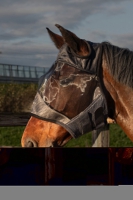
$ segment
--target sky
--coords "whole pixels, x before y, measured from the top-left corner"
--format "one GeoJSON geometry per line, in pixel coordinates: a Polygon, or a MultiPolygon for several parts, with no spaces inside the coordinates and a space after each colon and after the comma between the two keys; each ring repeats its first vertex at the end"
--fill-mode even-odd
{"type": "Polygon", "coordinates": [[[47,32],[46,27],[50,28],[54,33],[60,34],[59,30],[55,26],[55,24],[59,24],[65,28],[75,33],[78,37],[94,42],[99,42],[108,41],[113,44],[120,47],[128,48],[133,51],[133,0],[63,0],[4,0],[0,2],[0,52],[3,52],[0,55],[0,63],[6,64],[23,65],[45,67],[50,67],[56,59],[58,51],[51,40],[47,32]]]}

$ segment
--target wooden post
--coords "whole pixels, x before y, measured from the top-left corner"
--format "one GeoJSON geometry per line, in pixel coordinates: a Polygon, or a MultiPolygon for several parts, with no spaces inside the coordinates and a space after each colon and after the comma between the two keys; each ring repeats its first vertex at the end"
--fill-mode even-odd
{"type": "Polygon", "coordinates": [[[109,125],[107,125],[103,128],[98,130],[94,130],[92,133],[92,147],[109,147],[109,125]]]}
{"type": "Polygon", "coordinates": [[[62,180],[60,179],[62,179],[63,169],[63,165],[62,161],[63,163],[62,149],[60,148],[45,148],[45,183],[46,185],[49,184],[49,181],[55,178],[62,180]]]}
{"type": "Polygon", "coordinates": [[[114,171],[114,167],[115,161],[114,162],[115,158],[115,148],[108,148],[108,156],[109,170],[109,185],[114,185],[114,175],[115,175],[114,171]]]}
{"type": "Polygon", "coordinates": [[[48,184],[49,180],[55,177],[55,149],[53,148],[46,148],[45,151],[45,184],[48,184]]]}
{"type": "Polygon", "coordinates": [[[55,148],[55,170],[56,174],[55,175],[57,178],[61,180],[63,177],[63,148],[55,148]]]}

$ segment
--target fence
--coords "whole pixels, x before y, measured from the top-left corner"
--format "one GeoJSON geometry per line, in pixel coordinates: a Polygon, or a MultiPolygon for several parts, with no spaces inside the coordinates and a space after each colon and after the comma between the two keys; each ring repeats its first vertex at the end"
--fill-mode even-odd
{"type": "MultiPolygon", "coordinates": [[[[63,179],[63,173],[65,176],[66,171],[66,167],[63,171],[63,167],[65,159],[66,159],[67,162],[73,163],[73,162],[70,157],[70,159],[69,159],[71,152],[76,161],[75,155],[76,156],[79,152],[82,153],[82,158],[84,158],[80,160],[79,163],[81,162],[81,164],[79,172],[78,173],[78,168],[75,164],[73,169],[73,164],[71,165],[69,165],[68,169],[69,173],[73,171],[74,173],[76,170],[76,173],[80,174],[83,169],[84,171],[84,167],[83,166],[85,166],[83,162],[87,162],[88,157],[85,157],[86,154],[84,153],[88,152],[88,154],[93,154],[95,158],[96,154],[99,154],[97,156],[97,157],[103,153],[107,152],[107,157],[105,158],[108,163],[107,177],[107,181],[106,184],[109,185],[114,185],[114,171],[115,153],[115,149],[111,149],[111,152],[109,148],[99,149],[98,152],[93,150],[95,150],[94,148],[91,152],[90,150],[92,149],[83,149],[81,148],[80,150],[76,148],[74,152],[73,150],[68,148],[64,149],[58,148],[46,148],[45,151],[45,184],[48,185],[50,184],[50,180],[58,178],[59,181],[62,177],[63,179]],[[64,150],[67,154],[66,153],[67,157],[64,157],[63,154],[64,150]],[[82,169],[81,167],[82,166],[82,169]]],[[[94,175],[92,172],[92,174],[97,181],[97,179],[98,175],[94,175]]],[[[93,186],[94,182],[92,183],[87,183],[93,186]]],[[[103,163],[101,163],[101,166],[103,166],[103,163]]],[[[99,167],[97,166],[98,167],[97,170],[98,172],[99,167]]],[[[91,175],[91,172],[90,173],[91,175]]]]}
{"type": "Polygon", "coordinates": [[[48,70],[48,68],[41,67],[27,66],[16,65],[6,64],[0,64],[0,82],[9,82],[13,81],[18,82],[38,82],[39,77],[46,73],[48,70]]]}
{"type": "Polygon", "coordinates": [[[107,124],[106,126],[98,130],[94,130],[92,133],[92,147],[109,147],[109,141],[110,137],[109,132],[109,125],[107,124]]]}
{"type": "MultiPolygon", "coordinates": [[[[17,114],[7,113],[0,113],[0,127],[7,126],[5,127],[10,126],[25,126],[27,123],[31,115],[30,113],[21,113],[17,114]]],[[[92,132],[92,147],[109,147],[109,125],[107,125],[107,126],[99,130],[96,130],[92,132]]]]}
{"type": "Polygon", "coordinates": [[[0,127],[6,127],[10,126],[8,127],[15,126],[25,126],[30,118],[31,114],[29,113],[20,113],[16,114],[12,113],[14,114],[10,113],[0,113],[0,127]]]}

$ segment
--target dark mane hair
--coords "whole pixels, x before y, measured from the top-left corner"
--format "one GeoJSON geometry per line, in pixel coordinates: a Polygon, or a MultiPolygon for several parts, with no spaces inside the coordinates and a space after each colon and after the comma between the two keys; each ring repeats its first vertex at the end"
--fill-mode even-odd
{"type": "Polygon", "coordinates": [[[107,42],[103,42],[102,44],[104,55],[105,55],[108,67],[111,73],[115,79],[116,80],[132,88],[133,88],[133,52],[128,49],[122,48],[116,47],[118,46],[111,45],[111,44],[107,42]]]}

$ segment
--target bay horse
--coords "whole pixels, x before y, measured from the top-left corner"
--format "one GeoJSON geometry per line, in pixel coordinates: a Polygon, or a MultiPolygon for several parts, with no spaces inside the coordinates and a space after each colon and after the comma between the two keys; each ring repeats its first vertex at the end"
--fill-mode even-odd
{"type": "MultiPolygon", "coordinates": [[[[127,49],[115,46],[107,42],[95,43],[81,39],[73,33],[57,24],[55,25],[60,31],[63,36],[53,33],[50,29],[46,28],[51,39],[59,51],[57,59],[47,74],[40,78],[38,91],[33,104],[32,115],[24,131],[21,141],[22,147],[57,147],[65,145],[72,137],[76,137],[75,132],[82,132],[82,127],[79,131],[81,125],[83,126],[83,135],[88,129],[87,119],[90,122],[92,129],[96,129],[96,124],[93,128],[94,122],[92,119],[94,114],[92,108],[91,115],[87,113],[90,108],[87,107],[91,102],[94,97],[90,95],[96,87],[97,80],[99,80],[100,87],[103,92],[100,96],[101,100],[96,106],[101,105],[100,109],[98,108],[95,114],[99,120],[104,119],[99,123],[102,123],[109,118],[113,119],[112,122],[116,122],[120,126],[130,139],[133,142],[133,65],[133,52],[127,49]],[[94,68],[89,70],[90,76],[87,71],[92,65],[94,68]],[[91,80],[91,85],[86,85],[90,82],[91,80]],[[79,123],[74,121],[75,119],[79,121],[79,123]],[[93,69],[97,67],[99,69],[93,69]]],[[[94,103],[93,108],[95,107],[94,103]]]]}

